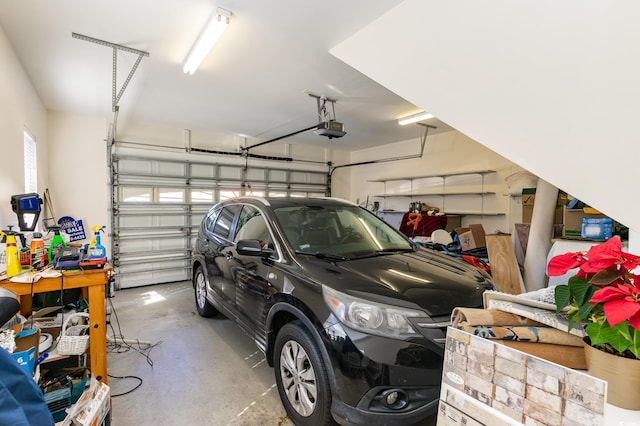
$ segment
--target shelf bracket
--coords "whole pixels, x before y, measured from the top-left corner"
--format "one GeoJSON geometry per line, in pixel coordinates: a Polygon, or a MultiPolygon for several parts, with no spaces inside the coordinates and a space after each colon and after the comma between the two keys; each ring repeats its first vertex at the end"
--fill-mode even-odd
{"type": "Polygon", "coordinates": [[[112,77],[112,112],[116,112],[118,109],[118,103],[139,65],[143,57],[148,57],[150,53],[140,50],[117,44],[80,34],[76,33],[72,33],[72,37],[78,39],[113,48],[112,77]],[[138,56],[123,84],[119,91],[117,91],[117,50],[135,54],[138,56]]]}

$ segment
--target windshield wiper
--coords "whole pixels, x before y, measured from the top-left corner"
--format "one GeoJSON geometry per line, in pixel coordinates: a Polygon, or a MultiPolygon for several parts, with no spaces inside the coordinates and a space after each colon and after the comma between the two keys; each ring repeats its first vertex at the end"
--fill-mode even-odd
{"type": "Polygon", "coordinates": [[[322,259],[341,261],[345,261],[350,259],[348,258],[343,256],[322,252],[307,252],[299,250],[296,250],[295,253],[304,255],[313,256],[322,259]]]}
{"type": "Polygon", "coordinates": [[[412,252],[416,251],[412,248],[385,248],[387,249],[376,250],[375,249],[374,254],[385,254],[402,253],[412,252]]]}
{"type": "Polygon", "coordinates": [[[415,250],[410,248],[388,248],[384,249],[359,252],[357,257],[356,255],[350,259],[362,259],[375,257],[380,256],[390,255],[394,254],[401,253],[415,252],[415,250]]]}

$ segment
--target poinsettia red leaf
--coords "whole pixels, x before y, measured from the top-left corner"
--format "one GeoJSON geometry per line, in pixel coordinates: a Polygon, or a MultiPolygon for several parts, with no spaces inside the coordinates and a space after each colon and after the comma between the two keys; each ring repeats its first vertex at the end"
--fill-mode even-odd
{"type": "Polygon", "coordinates": [[[629,271],[635,269],[639,264],[640,266],[640,256],[635,255],[628,253],[623,253],[620,263],[625,269],[629,271]]]}
{"type": "Polygon", "coordinates": [[[596,272],[602,269],[605,269],[613,265],[618,263],[622,246],[619,238],[611,238],[605,242],[591,247],[586,254],[588,261],[580,267],[588,272],[596,272]]]}
{"type": "Polygon", "coordinates": [[[629,325],[635,329],[638,330],[640,330],[640,311],[639,311],[631,317],[629,319],[629,325]]]}
{"type": "Polygon", "coordinates": [[[608,287],[605,287],[598,290],[594,293],[590,300],[590,303],[604,303],[616,299],[624,298],[628,294],[621,290],[616,286],[612,286],[608,287]]]}
{"type": "Polygon", "coordinates": [[[610,268],[615,265],[619,263],[619,257],[614,255],[607,254],[603,254],[595,258],[588,258],[590,259],[579,267],[586,272],[595,273],[605,269],[610,268]]]}
{"type": "Polygon", "coordinates": [[[581,269],[579,269],[574,276],[582,278],[588,281],[589,281],[591,277],[593,274],[588,273],[584,271],[581,269]]]}
{"type": "Polygon", "coordinates": [[[570,270],[579,267],[585,261],[583,257],[576,255],[576,253],[571,252],[555,256],[551,259],[547,267],[548,271],[548,276],[560,276],[566,274],[570,270]]]}
{"type": "Polygon", "coordinates": [[[622,250],[622,245],[621,241],[618,237],[614,237],[601,244],[595,245],[590,248],[587,253],[587,258],[591,260],[597,259],[609,255],[609,256],[614,255],[614,256],[622,250]]]}
{"type": "Polygon", "coordinates": [[[624,299],[613,299],[603,304],[605,315],[609,324],[614,326],[630,318],[640,311],[640,304],[635,301],[628,301],[624,299]]]}

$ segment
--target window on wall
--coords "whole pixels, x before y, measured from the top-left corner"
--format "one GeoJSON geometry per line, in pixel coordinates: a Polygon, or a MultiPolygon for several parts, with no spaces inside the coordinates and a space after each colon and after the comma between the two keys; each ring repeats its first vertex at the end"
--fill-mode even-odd
{"type": "Polygon", "coordinates": [[[25,193],[37,193],[37,152],[35,139],[26,131],[24,131],[24,167],[25,189],[25,193]]]}

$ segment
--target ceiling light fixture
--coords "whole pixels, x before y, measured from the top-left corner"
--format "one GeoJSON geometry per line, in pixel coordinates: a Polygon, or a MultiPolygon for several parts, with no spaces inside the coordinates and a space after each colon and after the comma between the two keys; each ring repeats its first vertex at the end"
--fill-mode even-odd
{"type": "Polygon", "coordinates": [[[213,47],[222,34],[226,29],[230,21],[231,12],[222,8],[217,8],[216,12],[209,20],[201,32],[198,38],[192,47],[184,62],[183,68],[184,74],[194,74],[204,59],[213,47]]]}
{"type": "Polygon", "coordinates": [[[423,111],[419,113],[404,117],[398,119],[398,124],[401,125],[405,125],[422,121],[435,117],[434,115],[423,111]]]}

